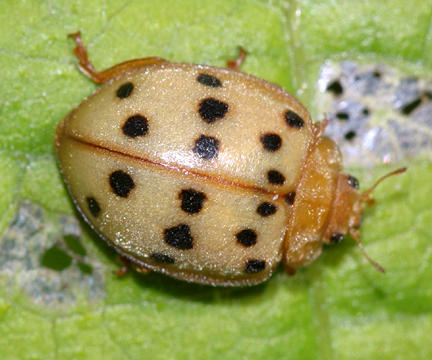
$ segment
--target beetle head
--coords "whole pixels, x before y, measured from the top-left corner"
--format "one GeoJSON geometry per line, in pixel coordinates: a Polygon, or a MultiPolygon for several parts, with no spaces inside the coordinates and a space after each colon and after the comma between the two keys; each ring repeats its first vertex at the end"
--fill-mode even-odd
{"type": "Polygon", "coordinates": [[[361,223],[362,213],[365,206],[371,206],[375,203],[371,195],[374,190],[382,181],[391,176],[405,172],[407,168],[400,168],[383,176],[376,181],[374,185],[362,193],[358,192],[359,186],[358,180],[351,176],[346,174],[339,174],[337,182],[336,191],[326,230],[324,234],[324,242],[329,244],[332,243],[339,243],[346,235],[350,235],[357,243],[364,257],[380,272],[385,272],[385,270],[368,256],[363,247],[360,239],[358,229],[361,223]]]}

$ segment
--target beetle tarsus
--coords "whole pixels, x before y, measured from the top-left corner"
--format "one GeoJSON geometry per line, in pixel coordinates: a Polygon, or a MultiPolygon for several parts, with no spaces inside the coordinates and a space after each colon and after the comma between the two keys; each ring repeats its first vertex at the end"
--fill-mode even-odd
{"type": "Polygon", "coordinates": [[[235,70],[239,70],[240,66],[241,67],[245,60],[247,53],[247,51],[243,48],[240,46],[237,48],[239,49],[239,53],[238,57],[234,60],[227,60],[226,64],[229,69],[235,70]]]}
{"type": "Polygon", "coordinates": [[[88,58],[87,50],[82,40],[80,31],[68,35],[74,39],[76,46],[74,49],[74,55],[78,58],[79,62],[78,66],[81,72],[96,83],[100,84],[108,81],[129,71],[147,66],[168,62],[166,60],[158,57],[151,57],[136,59],[124,62],[123,62],[105,70],[99,72],[95,71],[94,67],[88,58]]]}
{"type": "Polygon", "coordinates": [[[87,51],[84,45],[82,40],[80,31],[67,35],[74,39],[76,46],[74,49],[74,55],[78,58],[79,62],[78,66],[81,72],[85,75],[90,78],[97,83],[101,83],[103,82],[95,71],[93,66],[89,60],[88,57],[87,51]]]}
{"type": "Polygon", "coordinates": [[[118,270],[116,273],[117,277],[121,278],[125,276],[129,271],[131,267],[131,261],[127,258],[123,256],[120,256],[119,258],[122,264],[122,265],[118,270]]]}

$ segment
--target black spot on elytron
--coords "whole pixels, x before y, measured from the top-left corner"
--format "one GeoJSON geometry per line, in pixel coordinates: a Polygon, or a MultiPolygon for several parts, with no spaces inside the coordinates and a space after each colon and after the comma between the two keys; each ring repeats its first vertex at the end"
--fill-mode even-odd
{"type": "Polygon", "coordinates": [[[368,116],[370,114],[370,110],[368,108],[364,108],[362,111],[362,113],[364,116],[368,116]]]}
{"type": "Polygon", "coordinates": [[[327,91],[332,93],[336,96],[338,96],[342,94],[343,92],[343,88],[339,81],[337,80],[335,80],[329,84],[328,85],[326,89],[327,91]]]}
{"type": "Polygon", "coordinates": [[[150,255],[151,259],[157,262],[167,264],[172,264],[176,261],[173,258],[167,255],[159,253],[154,253],[150,255]]]}
{"type": "Polygon", "coordinates": [[[349,118],[349,114],[346,112],[338,112],[337,111],[336,116],[339,120],[348,120],[349,118]]]}
{"type": "Polygon", "coordinates": [[[134,87],[133,83],[129,82],[126,82],[126,83],[120,86],[117,91],[117,97],[122,98],[120,99],[126,98],[130,96],[134,88],[134,87]]]}
{"type": "Polygon", "coordinates": [[[195,142],[194,149],[193,147],[193,152],[197,154],[200,157],[204,159],[211,159],[217,156],[218,155],[219,147],[219,142],[217,139],[203,135],[201,135],[195,142]]]}
{"type": "Polygon", "coordinates": [[[200,102],[199,107],[199,112],[202,119],[208,123],[212,123],[217,120],[223,118],[229,109],[229,106],[225,103],[216,99],[212,98],[206,98],[200,102]]]}
{"type": "Polygon", "coordinates": [[[302,128],[304,125],[304,121],[299,115],[294,112],[290,110],[289,110],[285,112],[285,119],[288,126],[295,128],[302,128]]]}
{"type": "Polygon", "coordinates": [[[187,190],[182,190],[179,195],[179,199],[181,200],[181,206],[182,210],[190,214],[194,214],[200,212],[202,208],[203,203],[206,198],[205,194],[201,192],[197,191],[193,189],[185,189],[187,190]]]}
{"type": "Polygon", "coordinates": [[[289,193],[284,196],[284,198],[289,205],[293,205],[295,200],[296,194],[297,193],[293,191],[289,193]]]}
{"type": "Polygon", "coordinates": [[[127,119],[122,128],[124,134],[128,136],[133,138],[146,135],[148,131],[148,120],[143,116],[138,114],[133,116],[132,116],[127,119]]]}
{"type": "Polygon", "coordinates": [[[190,233],[190,227],[186,224],[180,224],[180,225],[166,229],[164,231],[164,239],[167,244],[175,248],[182,250],[187,250],[193,248],[193,239],[190,233]]]}
{"type": "Polygon", "coordinates": [[[264,217],[269,216],[277,212],[277,208],[274,204],[267,202],[262,202],[257,208],[257,213],[264,217]]]}
{"type": "Polygon", "coordinates": [[[246,247],[249,247],[255,245],[257,241],[257,235],[255,231],[250,229],[245,229],[236,234],[237,241],[241,244],[246,247]]]}
{"type": "Polygon", "coordinates": [[[263,145],[264,149],[265,149],[272,152],[276,151],[281,147],[282,141],[281,137],[279,135],[271,133],[269,133],[261,136],[260,140],[263,145]]]}
{"type": "Polygon", "coordinates": [[[260,272],[264,270],[266,266],[266,262],[264,260],[250,259],[252,260],[248,260],[245,267],[245,272],[251,274],[260,272]]]}
{"type": "Polygon", "coordinates": [[[349,130],[346,134],[345,132],[344,138],[349,141],[355,138],[357,134],[356,133],[354,130],[349,130]]]}
{"type": "Polygon", "coordinates": [[[359,182],[354,176],[348,175],[347,181],[350,186],[357,190],[359,189],[359,182]]]}
{"type": "Polygon", "coordinates": [[[413,101],[403,106],[400,110],[402,114],[406,115],[410,115],[421,103],[421,98],[418,98],[413,101]]]}
{"type": "Polygon", "coordinates": [[[135,186],[135,184],[131,176],[125,172],[121,170],[117,170],[111,174],[109,178],[110,184],[112,189],[115,194],[121,197],[128,197],[128,196],[130,192],[135,186]]]}
{"type": "Polygon", "coordinates": [[[279,171],[275,170],[271,170],[267,172],[267,176],[268,180],[271,184],[280,185],[281,185],[285,182],[285,178],[279,171]]]}
{"type": "Polygon", "coordinates": [[[197,80],[200,83],[207,86],[214,87],[220,87],[222,86],[221,81],[217,78],[211,75],[202,73],[198,75],[197,80]]]}
{"type": "Polygon", "coordinates": [[[344,236],[344,235],[340,233],[335,233],[331,236],[330,241],[333,244],[335,244],[339,243],[343,240],[344,236]]]}
{"type": "Polygon", "coordinates": [[[95,217],[97,217],[100,213],[101,209],[98,203],[94,197],[87,197],[86,199],[89,210],[91,214],[95,217]]]}

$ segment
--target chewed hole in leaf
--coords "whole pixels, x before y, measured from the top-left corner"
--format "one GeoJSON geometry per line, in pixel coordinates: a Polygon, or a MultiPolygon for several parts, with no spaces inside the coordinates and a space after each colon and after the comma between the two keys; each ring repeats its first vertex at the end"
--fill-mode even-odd
{"type": "Polygon", "coordinates": [[[71,235],[65,235],[63,238],[68,249],[72,251],[74,253],[81,256],[85,256],[86,255],[86,251],[80,240],[77,236],[71,235]]]}
{"type": "Polygon", "coordinates": [[[81,262],[78,262],[77,265],[81,272],[87,275],[88,275],[92,274],[93,270],[93,268],[89,265],[85,263],[81,262]]]}
{"type": "Polygon", "coordinates": [[[72,263],[72,257],[70,256],[56,245],[55,245],[43,252],[41,259],[41,265],[49,269],[57,271],[61,271],[69,267],[72,263]]]}
{"type": "MultiPolygon", "coordinates": [[[[79,223],[76,217],[62,214],[53,214],[47,211],[42,207],[27,200],[22,200],[19,205],[16,215],[0,239],[0,275],[12,277],[11,285],[20,287],[36,303],[49,307],[74,303],[83,296],[95,300],[105,297],[104,267],[95,257],[91,257],[91,267],[87,263],[85,257],[76,253],[84,254],[83,250],[76,246],[76,242],[79,238],[79,244],[84,245],[84,241],[81,235],[79,223]]],[[[87,246],[85,253],[89,254],[87,246]]]]}
{"type": "Polygon", "coordinates": [[[318,114],[325,114],[330,121],[326,132],[339,146],[343,154],[345,165],[359,165],[370,166],[375,164],[405,162],[410,159],[422,156],[432,159],[432,122],[430,114],[432,110],[432,100],[428,95],[432,90],[432,83],[429,79],[412,76],[398,69],[385,64],[361,64],[351,61],[344,61],[340,63],[328,61],[322,66],[318,81],[318,114]]]}

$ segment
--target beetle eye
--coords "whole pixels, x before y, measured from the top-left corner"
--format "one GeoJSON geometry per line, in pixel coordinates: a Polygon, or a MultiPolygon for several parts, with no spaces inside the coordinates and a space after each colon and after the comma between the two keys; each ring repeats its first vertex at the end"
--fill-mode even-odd
{"type": "Polygon", "coordinates": [[[330,241],[333,244],[337,244],[341,242],[343,240],[344,236],[343,234],[339,233],[335,233],[331,236],[330,241]]]}
{"type": "Polygon", "coordinates": [[[359,181],[353,176],[349,175],[347,181],[350,186],[357,190],[359,189],[359,181]]]}

